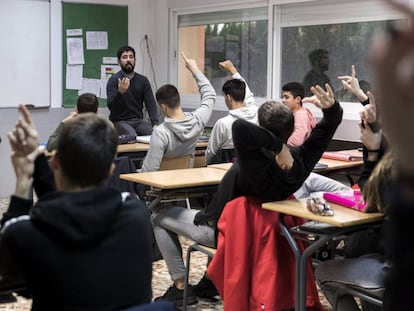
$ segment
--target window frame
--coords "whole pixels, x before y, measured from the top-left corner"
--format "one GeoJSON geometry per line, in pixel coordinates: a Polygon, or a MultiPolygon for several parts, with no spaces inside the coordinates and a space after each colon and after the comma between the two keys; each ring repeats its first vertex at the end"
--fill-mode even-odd
{"type": "MultiPolygon", "coordinates": [[[[269,44],[269,42],[272,38],[272,30],[271,15],[269,15],[269,6],[268,1],[254,1],[256,2],[231,4],[216,4],[187,8],[171,8],[169,11],[170,28],[169,35],[169,64],[168,81],[174,85],[178,85],[178,57],[181,57],[178,48],[178,37],[179,17],[182,15],[188,15],[202,13],[209,13],[238,10],[246,10],[254,8],[267,8],[268,30],[267,63],[267,86],[266,97],[255,97],[258,105],[266,101],[266,98],[270,98],[271,94],[272,76],[271,70],[272,66],[269,66],[272,60],[272,48],[273,44],[269,44]]],[[[199,107],[200,101],[198,95],[189,95],[181,94],[182,107],[185,109],[195,109],[199,107]]],[[[228,110],[225,104],[224,97],[218,93],[216,99],[214,110],[221,111],[226,111],[228,110]]]]}

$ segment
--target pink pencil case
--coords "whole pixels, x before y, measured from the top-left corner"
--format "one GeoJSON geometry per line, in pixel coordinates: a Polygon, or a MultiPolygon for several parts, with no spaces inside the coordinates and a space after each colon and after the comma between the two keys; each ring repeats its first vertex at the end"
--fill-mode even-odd
{"type": "Polygon", "coordinates": [[[327,192],[323,194],[323,198],[327,201],[335,203],[342,206],[351,208],[359,211],[363,211],[365,209],[366,205],[365,201],[364,201],[362,196],[363,195],[354,193],[355,194],[345,193],[331,193],[327,192]]]}

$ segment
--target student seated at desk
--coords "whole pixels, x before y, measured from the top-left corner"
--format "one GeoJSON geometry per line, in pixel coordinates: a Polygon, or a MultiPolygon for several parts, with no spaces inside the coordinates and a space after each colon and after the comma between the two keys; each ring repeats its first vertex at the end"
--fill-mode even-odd
{"type": "Polygon", "coordinates": [[[172,85],[165,85],[159,88],[156,93],[156,99],[162,111],[166,116],[163,123],[154,129],[151,137],[149,149],[143,162],[141,172],[149,172],[158,170],[163,157],[179,157],[187,155],[194,155],[196,144],[198,139],[211,116],[215,102],[216,94],[211,84],[205,76],[200,70],[195,60],[191,59],[187,59],[183,53],[182,55],[187,69],[191,72],[199,88],[201,99],[200,107],[193,112],[183,112],[180,101],[180,95],[176,87],[172,85]]]}
{"type": "Polygon", "coordinates": [[[58,140],[61,131],[63,127],[64,123],[79,115],[79,114],[91,112],[92,113],[97,113],[99,104],[97,98],[94,94],[90,93],[86,93],[79,96],[77,102],[76,106],[75,111],[71,112],[69,116],[62,120],[58,127],[57,127],[53,133],[49,138],[47,144],[47,149],[49,152],[54,150],[57,148],[58,140]]]}
{"type": "MultiPolygon", "coordinates": [[[[237,120],[233,125],[233,137],[238,160],[224,177],[217,193],[212,202],[205,211],[201,211],[195,218],[195,224],[205,224],[220,217],[219,226],[222,218],[231,219],[232,215],[226,215],[226,203],[235,198],[241,196],[251,197],[257,202],[261,202],[286,199],[294,193],[303,183],[326,148],[342,118],[342,110],[339,104],[334,100],[332,89],[327,85],[327,93],[319,86],[311,88],[315,95],[310,99],[314,104],[322,109],[324,117],[316,126],[309,137],[301,146],[295,147],[288,146],[286,143],[294,128],[294,119],[292,111],[280,102],[267,102],[260,107],[258,114],[260,127],[242,120],[237,120]]],[[[221,270],[221,259],[215,256],[208,269],[208,274],[218,288],[220,293],[226,295],[232,291],[231,285],[226,283],[226,276],[216,272],[221,270]],[[226,289],[227,284],[231,287],[226,289]]],[[[291,293],[287,288],[283,290],[292,294],[285,298],[283,305],[279,305],[274,301],[267,301],[266,305],[270,308],[274,307],[278,310],[287,309],[294,307],[293,287],[291,293]]],[[[312,290],[308,295],[308,307],[320,308],[315,286],[310,283],[312,290]]],[[[260,211],[260,206],[248,206],[260,211]]],[[[225,305],[233,303],[225,299],[225,305]]],[[[251,277],[247,272],[245,278],[251,277]]],[[[219,239],[222,237],[221,232],[219,232],[219,239]]],[[[248,292],[243,295],[249,296],[248,292]]],[[[227,238],[224,243],[228,242],[227,238]]]]}
{"type": "MultiPolygon", "coordinates": [[[[154,213],[152,218],[154,231],[158,245],[163,256],[166,261],[169,272],[174,283],[161,299],[173,301],[178,305],[182,304],[185,270],[178,235],[182,235],[204,245],[212,247],[216,246],[216,224],[226,203],[240,195],[253,195],[261,200],[280,200],[288,197],[297,190],[309,174],[327,146],[342,118],[342,109],[334,99],[330,87],[328,94],[319,87],[313,89],[317,97],[311,99],[317,106],[323,109],[324,117],[315,128],[307,141],[300,147],[289,147],[285,144],[293,129],[294,121],[292,112],[282,104],[272,102],[262,105],[258,112],[260,127],[244,120],[236,120],[233,125],[233,138],[236,149],[238,160],[226,174],[221,183],[216,194],[205,211],[192,210],[178,207],[167,208],[154,213]]],[[[189,304],[197,302],[190,287],[188,300],[189,304]]],[[[314,301],[317,306],[319,302],[314,301]]]]}
{"type": "MultiPolygon", "coordinates": [[[[282,103],[292,110],[294,117],[294,130],[287,140],[287,144],[293,146],[301,146],[309,136],[312,130],[316,125],[316,121],[311,111],[307,108],[303,107],[302,99],[305,97],[305,91],[303,85],[297,82],[290,82],[282,86],[282,103]]],[[[339,182],[327,177],[315,173],[311,173],[298,190],[294,194],[294,198],[304,198],[324,192],[332,192],[351,191],[352,189],[339,182]]]]}
{"type": "Polygon", "coordinates": [[[23,117],[9,135],[12,151],[12,162],[16,176],[16,188],[8,209],[1,220],[2,226],[0,244],[0,289],[3,283],[23,281],[27,285],[33,297],[32,310],[119,310],[151,301],[152,255],[150,218],[145,204],[133,196],[101,186],[111,173],[117,148],[117,136],[110,122],[94,114],[83,114],[65,123],[61,132],[56,152],[51,158],[49,167],[42,147],[38,147],[38,136],[27,110],[20,106],[23,117]],[[49,176],[52,168],[58,192],[43,184],[43,180],[36,180],[38,173],[49,176]],[[31,184],[42,183],[43,193],[37,193],[39,198],[33,207],[31,192],[31,184]],[[39,166],[48,171],[36,172],[35,166],[39,166]]]}
{"type": "MultiPolygon", "coordinates": [[[[315,274],[322,290],[332,305],[335,300],[336,291],[343,285],[352,286],[374,296],[381,298],[384,290],[384,281],[386,273],[391,266],[385,259],[385,255],[382,243],[382,233],[375,230],[365,232],[357,233],[345,239],[345,259],[322,262],[316,269],[315,274]]],[[[377,122],[375,103],[374,97],[369,93],[369,103],[361,114],[361,118],[365,126],[360,125],[362,142],[364,147],[364,163],[358,184],[364,195],[368,210],[375,210],[386,211],[391,208],[388,196],[396,170],[394,156],[389,152],[383,157],[382,131],[375,132],[371,129],[371,125],[377,122]]],[[[349,295],[344,295],[338,298],[337,311],[355,311],[360,310],[354,298],[349,295]]],[[[381,310],[382,308],[362,300],[363,310],[381,310]]],[[[354,80],[352,84],[358,84],[354,80]]]]}
{"type": "Polygon", "coordinates": [[[254,101],[253,93],[251,91],[246,82],[238,72],[230,60],[226,60],[226,61],[219,63],[220,68],[227,71],[232,75],[232,79],[224,83],[222,89],[226,105],[229,110],[228,115],[216,121],[211,133],[205,154],[207,165],[228,162],[232,162],[235,158],[234,147],[232,137],[232,125],[235,120],[239,119],[243,119],[256,124],[258,123],[257,116],[257,107],[254,101]]]}

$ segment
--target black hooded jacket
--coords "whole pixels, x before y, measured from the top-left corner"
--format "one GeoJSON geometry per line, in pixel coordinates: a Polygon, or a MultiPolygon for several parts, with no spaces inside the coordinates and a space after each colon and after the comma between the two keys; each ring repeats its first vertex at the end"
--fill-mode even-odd
{"type": "Polygon", "coordinates": [[[6,280],[25,280],[33,296],[32,310],[116,310],[151,301],[152,255],[152,242],[150,218],[144,203],[131,195],[124,199],[118,191],[107,188],[99,188],[90,191],[69,193],[53,192],[43,195],[31,210],[31,201],[12,196],[7,216],[26,215],[10,219],[2,228],[0,247],[0,274],[6,280]]]}

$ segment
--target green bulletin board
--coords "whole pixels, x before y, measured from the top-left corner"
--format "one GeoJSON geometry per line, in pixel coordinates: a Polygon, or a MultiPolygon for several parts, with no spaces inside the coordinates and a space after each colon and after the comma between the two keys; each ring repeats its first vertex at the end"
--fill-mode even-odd
{"type": "MultiPolygon", "coordinates": [[[[83,41],[83,51],[84,55],[83,78],[97,79],[101,79],[101,65],[103,65],[103,57],[115,57],[119,47],[128,44],[128,6],[121,6],[94,4],[63,3],[63,80],[63,107],[75,107],[78,96],[78,90],[66,89],[67,42],[67,38],[73,38],[67,36],[66,30],[71,29],[82,29],[82,35],[77,37],[82,37],[83,41]],[[108,49],[104,50],[87,50],[86,35],[87,31],[108,32],[108,49]]],[[[106,106],[106,99],[99,98],[100,106],[106,106]]]]}

